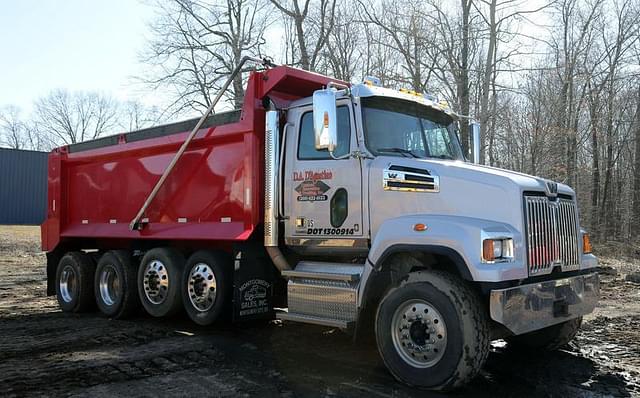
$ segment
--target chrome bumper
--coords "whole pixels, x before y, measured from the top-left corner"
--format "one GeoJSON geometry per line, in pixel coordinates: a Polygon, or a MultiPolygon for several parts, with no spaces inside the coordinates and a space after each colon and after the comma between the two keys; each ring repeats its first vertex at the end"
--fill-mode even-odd
{"type": "Polygon", "coordinates": [[[517,335],[540,329],[575,318],[585,315],[593,311],[599,298],[599,278],[597,273],[572,277],[519,286],[506,289],[492,290],[490,296],[490,315],[493,320],[505,326],[512,332],[517,335]]]}

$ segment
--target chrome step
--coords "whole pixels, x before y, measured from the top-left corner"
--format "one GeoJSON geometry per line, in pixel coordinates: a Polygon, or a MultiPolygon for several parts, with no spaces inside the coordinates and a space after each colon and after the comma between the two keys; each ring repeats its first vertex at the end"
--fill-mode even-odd
{"type": "Polygon", "coordinates": [[[357,319],[358,288],[360,279],[364,266],[355,264],[304,261],[297,264],[296,269],[281,273],[287,278],[288,311],[286,315],[278,315],[279,319],[318,324],[342,328],[346,328],[357,319]]]}
{"type": "Polygon", "coordinates": [[[347,321],[331,319],[322,318],[314,316],[306,315],[294,314],[283,312],[276,314],[276,318],[282,320],[300,322],[333,327],[343,329],[348,329],[352,327],[354,323],[353,321],[347,321]]]}
{"type": "Polygon", "coordinates": [[[298,263],[294,270],[283,271],[282,275],[289,279],[299,278],[302,279],[318,279],[339,281],[352,282],[358,282],[363,269],[362,265],[322,262],[303,261],[298,263]]]}

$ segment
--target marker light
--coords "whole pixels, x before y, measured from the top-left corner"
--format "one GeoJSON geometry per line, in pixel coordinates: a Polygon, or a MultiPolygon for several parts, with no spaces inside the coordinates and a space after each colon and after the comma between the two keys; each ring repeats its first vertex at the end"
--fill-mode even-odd
{"type": "Polygon", "coordinates": [[[421,232],[426,231],[428,228],[425,224],[421,223],[418,223],[413,226],[414,231],[421,232]]]}
{"type": "Polygon", "coordinates": [[[427,100],[434,102],[438,102],[438,100],[436,96],[429,94],[423,94],[423,97],[427,100]]]}
{"type": "Polygon", "coordinates": [[[363,83],[369,86],[381,86],[381,82],[379,78],[372,76],[367,76],[363,78],[363,83]]]}
{"type": "Polygon", "coordinates": [[[589,234],[585,232],[585,233],[582,234],[583,246],[583,252],[584,254],[588,254],[592,253],[592,245],[590,239],[589,234]]]}

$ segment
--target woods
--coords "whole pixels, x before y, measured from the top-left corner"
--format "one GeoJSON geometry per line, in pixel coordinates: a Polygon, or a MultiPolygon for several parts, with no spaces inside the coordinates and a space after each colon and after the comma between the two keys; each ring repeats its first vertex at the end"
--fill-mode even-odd
{"type": "MultiPolygon", "coordinates": [[[[162,112],[147,110],[142,104],[119,104],[98,94],[54,92],[36,102],[31,116],[12,106],[0,109],[0,139],[3,146],[39,149],[90,139],[204,111],[226,76],[244,55],[272,57],[275,61],[351,81],[360,81],[367,75],[378,77],[386,87],[405,88],[442,97],[459,113],[482,122],[482,163],[565,182],[577,191],[582,220],[598,242],[615,241],[637,245],[640,234],[640,5],[636,0],[421,0],[388,0],[348,2],[333,0],[173,0],[155,2],[156,17],[149,28],[151,37],[139,58],[149,72],[137,78],[152,92],[161,92],[168,99],[162,112]]],[[[227,98],[227,108],[241,105],[244,75],[235,80],[227,98]]],[[[471,146],[467,124],[462,122],[460,136],[466,152],[471,146]]]]}

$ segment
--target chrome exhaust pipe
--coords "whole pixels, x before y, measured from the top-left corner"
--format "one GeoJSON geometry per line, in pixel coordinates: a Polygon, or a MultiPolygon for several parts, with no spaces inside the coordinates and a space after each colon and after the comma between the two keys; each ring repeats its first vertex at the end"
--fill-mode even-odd
{"type": "Polygon", "coordinates": [[[279,155],[280,151],[278,131],[279,125],[279,119],[278,112],[271,107],[266,113],[265,120],[265,178],[264,231],[264,245],[275,266],[281,271],[292,269],[278,246],[279,231],[278,208],[278,197],[279,193],[278,186],[279,155]]]}

